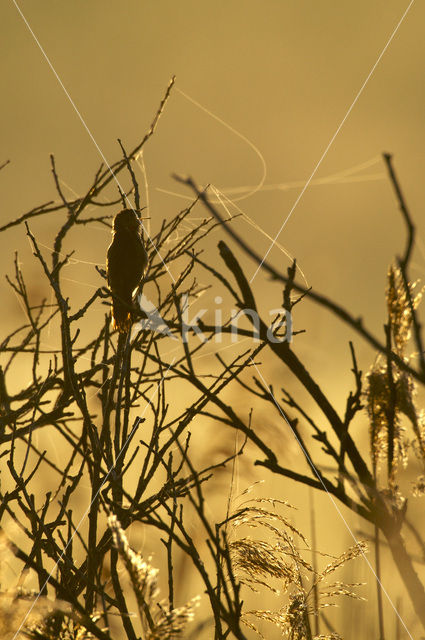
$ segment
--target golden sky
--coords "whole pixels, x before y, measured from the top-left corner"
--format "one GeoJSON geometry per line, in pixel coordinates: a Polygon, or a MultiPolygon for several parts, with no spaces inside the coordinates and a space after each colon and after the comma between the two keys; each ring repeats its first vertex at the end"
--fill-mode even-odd
{"type": "MultiPolygon", "coordinates": [[[[11,161],[0,174],[1,224],[56,196],[48,154],[54,153],[64,192],[70,197],[87,189],[103,157],[110,163],[119,158],[118,136],[129,150],[146,133],[172,75],[177,80],[156,132],[144,149],[151,231],[157,230],[163,218],[170,218],[187,204],[190,193],[172,179],[172,173],[190,174],[200,184],[210,183],[237,202],[228,206],[231,213],[238,213],[236,206],[259,226],[256,230],[240,217],[234,228],[261,253],[266,253],[281,226],[288,219],[278,239],[281,246],[298,261],[310,286],[340,302],[378,333],[385,319],[384,287],[388,264],[404,245],[404,228],[380,153],[390,151],[419,233],[411,278],[423,277],[425,256],[423,215],[424,120],[425,88],[423,77],[425,8],[421,2],[369,1],[336,3],[332,0],[286,1],[124,1],[119,3],[81,0],[18,2],[28,26],[12,0],[0,7],[2,103],[0,162],[11,161]],[[34,38],[38,41],[63,85],[58,81],[34,38]],[[316,172],[308,188],[299,196],[316,167],[316,172]]],[[[315,371],[333,383],[349,380],[348,331],[328,313],[311,303],[302,303],[295,314],[296,328],[307,328],[309,333],[299,338],[298,347],[315,371]],[[347,377],[334,376],[336,367],[347,377]]],[[[100,225],[79,234],[72,265],[67,268],[69,294],[74,302],[86,300],[100,283],[94,264],[103,264],[111,235],[100,225]]],[[[11,275],[15,249],[35,296],[47,294],[22,226],[1,234],[0,268],[11,275]]],[[[30,226],[47,252],[63,215],[35,219],[30,226]]],[[[280,287],[267,284],[264,274],[257,274],[253,284],[264,309],[280,306],[280,287]]],[[[10,311],[2,320],[4,332],[23,319],[22,309],[3,278],[0,293],[10,311]]],[[[290,260],[275,246],[268,257],[277,267],[285,269],[290,260]]],[[[356,346],[366,368],[374,355],[358,341],[356,346]]],[[[216,259],[218,234],[209,239],[210,258],[216,259]]],[[[250,278],[256,266],[239,254],[250,278]]],[[[194,215],[206,215],[200,207],[194,215]]]]}
{"type": "MultiPolygon", "coordinates": [[[[423,115],[424,5],[414,2],[351,111],[346,114],[408,6],[408,1],[366,1],[353,3],[318,0],[300,2],[278,1],[124,1],[119,3],[76,0],[72,2],[20,1],[20,8],[105,158],[111,162],[119,156],[118,137],[130,148],[145,134],[171,76],[176,74],[176,85],[157,131],[145,150],[152,228],[184,206],[186,201],[162,190],[189,195],[171,179],[172,172],[189,173],[201,184],[211,183],[222,190],[249,187],[237,195],[246,195],[264,179],[263,187],[237,204],[267,233],[274,237],[345,116],[345,121],[314,176],[318,181],[366,162],[370,165],[334,183],[318,184],[312,182],[293,211],[278,241],[296,258],[310,283],[381,324],[380,314],[373,318],[389,260],[402,244],[403,227],[379,154],[391,151],[409,204],[421,226],[424,120],[423,115]],[[184,96],[201,104],[211,115],[184,96]]],[[[54,152],[61,177],[71,193],[85,190],[102,158],[12,0],[1,4],[0,17],[2,46],[1,71],[3,90],[1,129],[2,151],[0,160],[12,162],[1,174],[2,223],[55,196],[48,154],[54,152]]],[[[25,268],[32,269],[22,227],[2,235],[1,270],[9,269],[14,249],[20,249],[25,268]]],[[[76,259],[101,263],[109,237],[101,230],[96,241],[77,247],[76,259]]],[[[264,253],[271,241],[242,223],[239,230],[264,253]]],[[[34,222],[36,232],[44,234],[48,245],[56,220],[34,222]]],[[[417,253],[418,277],[424,266],[423,247],[417,253]]],[[[278,265],[287,262],[275,248],[270,257],[278,265]]]]}

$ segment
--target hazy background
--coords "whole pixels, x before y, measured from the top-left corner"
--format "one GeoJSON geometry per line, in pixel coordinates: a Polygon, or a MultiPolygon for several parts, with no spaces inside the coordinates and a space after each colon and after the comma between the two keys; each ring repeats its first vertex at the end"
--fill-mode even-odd
{"type": "MultiPolygon", "coordinates": [[[[144,155],[147,177],[152,231],[186,205],[188,193],[170,177],[173,172],[190,174],[201,184],[211,183],[234,198],[233,188],[249,187],[236,195],[248,194],[262,179],[264,162],[267,172],[263,188],[236,204],[270,235],[276,234],[409,3],[391,0],[343,2],[333,0],[199,1],[179,0],[102,2],[96,0],[50,1],[20,1],[19,6],[109,163],[119,158],[118,136],[130,150],[147,130],[172,74],[177,82],[154,137],[146,145],[144,155]],[[181,91],[249,140],[251,145],[188,99],[181,91]]],[[[384,287],[387,267],[393,256],[404,248],[404,227],[379,154],[392,151],[396,169],[419,231],[412,277],[423,277],[425,262],[423,235],[424,115],[425,5],[415,2],[314,177],[323,183],[310,185],[278,240],[298,261],[310,285],[342,303],[378,334],[385,319],[384,287]],[[322,180],[365,163],[369,165],[342,180],[322,180]]],[[[88,187],[102,159],[11,0],[4,0],[0,7],[1,75],[0,164],[10,158],[11,164],[0,172],[0,226],[43,202],[56,198],[48,154],[54,153],[67,195],[80,194],[88,187]]],[[[306,302],[295,317],[296,328],[308,328],[307,335],[297,338],[297,349],[341,409],[351,380],[347,330],[319,308],[306,302]]],[[[110,234],[100,226],[86,232],[86,243],[79,237],[75,255],[77,262],[69,268],[69,294],[73,300],[84,299],[101,283],[92,263],[103,264],[110,234]]],[[[48,291],[38,275],[22,226],[1,234],[0,273],[13,273],[13,253],[17,249],[34,296],[43,296],[48,291]]],[[[2,336],[24,318],[18,303],[2,277],[0,295],[3,302],[2,336]]],[[[254,282],[263,310],[280,305],[280,290],[259,274],[254,282]]],[[[54,215],[30,223],[40,242],[50,248],[58,223],[54,215]]],[[[266,251],[271,241],[239,220],[237,230],[260,251],[266,251]]],[[[345,531],[328,499],[318,497],[323,514],[328,514],[343,549],[346,545],[345,531]]],[[[362,367],[367,369],[375,354],[355,339],[362,367]]],[[[289,260],[275,248],[269,257],[278,267],[287,268],[289,260]]],[[[329,530],[318,533],[318,545],[327,550],[329,530]]],[[[308,494],[285,495],[301,507],[308,494]]],[[[217,233],[209,243],[210,256],[216,256],[217,233]]],[[[270,363],[267,376],[285,375],[270,363]]],[[[243,258],[249,276],[255,271],[254,265],[243,258]]],[[[373,580],[365,567],[363,578],[373,587],[373,580]]],[[[287,494],[294,492],[294,484],[287,483],[287,494]]]]}
{"type": "MultiPolygon", "coordinates": [[[[148,128],[171,75],[176,74],[178,82],[154,138],[144,147],[153,231],[161,219],[172,215],[188,201],[161,192],[159,188],[189,195],[171,179],[172,172],[189,173],[201,184],[212,183],[221,189],[259,184],[263,170],[261,161],[249,145],[180,94],[179,89],[248,138],[262,154],[267,171],[265,189],[238,204],[273,237],[293,205],[301,187],[278,190],[267,186],[307,180],[405,9],[407,2],[374,2],[339,3],[316,0],[309,2],[125,2],[117,3],[91,2],[21,2],[22,10],[106,158],[111,162],[119,157],[117,136],[131,149],[148,128]]],[[[379,155],[384,151],[394,152],[395,164],[415,220],[421,228],[422,182],[424,163],[424,5],[414,4],[316,174],[321,179],[373,159],[377,162],[355,175],[356,182],[309,186],[278,240],[296,258],[312,286],[338,298],[354,312],[365,314],[377,328],[382,324],[383,299],[381,293],[387,265],[403,241],[403,226],[379,155]]],[[[56,196],[50,170],[49,152],[55,154],[61,179],[78,195],[88,186],[101,158],[11,0],[2,3],[0,11],[2,87],[1,160],[12,162],[0,175],[2,223],[56,196]]],[[[2,235],[2,270],[6,269],[16,247],[27,270],[31,270],[23,228],[2,235]]],[[[76,247],[76,259],[102,263],[109,236],[100,229],[98,237],[76,247]]],[[[269,240],[242,224],[247,239],[253,239],[259,251],[269,248],[269,240]]],[[[47,234],[56,227],[56,220],[33,223],[47,234]]],[[[417,255],[418,276],[424,269],[422,242],[417,255]]],[[[275,249],[270,258],[281,265],[283,256],[275,249]]],[[[320,323],[320,339],[327,333],[320,323]]]]}

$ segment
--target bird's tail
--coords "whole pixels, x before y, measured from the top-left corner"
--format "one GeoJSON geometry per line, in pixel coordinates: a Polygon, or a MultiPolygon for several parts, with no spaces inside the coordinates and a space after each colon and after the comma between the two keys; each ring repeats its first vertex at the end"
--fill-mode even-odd
{"type": "Polygon", "coordinates": [[[112,305],[112,309],[113,327],[117,329],[121,333],[126,333],[130,330],[132,323],[131,315],[130,310],[130,302],[128,305],[120,300],[114,299],[112,305]]]}

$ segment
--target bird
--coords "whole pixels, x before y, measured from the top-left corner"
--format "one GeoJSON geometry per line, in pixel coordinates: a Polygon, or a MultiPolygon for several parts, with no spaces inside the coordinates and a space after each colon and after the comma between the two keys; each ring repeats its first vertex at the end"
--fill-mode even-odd
{"type": "Polygon", "coordinates": [[[112,294],[112,310],[113,326],[121,333],[127,333],[131,327],[132,321],[131,313],[132,309],[132,298],[134,290],[138,287],[145,273],[148,261],[148,257],[142,237],[142,226],[139,216],[131,209],[123,209],[115,215],[112,228],[112,241],[107,250],[107,278],[109,287],[112,294]]]}

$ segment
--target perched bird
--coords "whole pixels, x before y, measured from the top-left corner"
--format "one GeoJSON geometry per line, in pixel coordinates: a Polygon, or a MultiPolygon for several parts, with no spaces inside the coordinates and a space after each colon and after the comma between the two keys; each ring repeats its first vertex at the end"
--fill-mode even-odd
{"type": "Polygon", "coordinates": [[[130,328],[132,323],[131,314],[133,290],[139,285],[147,266],[148,256],[143,242],[141,222],[136,213],[130,209],[125,209],[116,214],[113,223],[112,233],[113,237],[107,252],[107,274],[108,282],[112,295],[112,315],[115,327],[121,333],[126,333],[130,328]]]}

